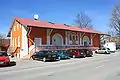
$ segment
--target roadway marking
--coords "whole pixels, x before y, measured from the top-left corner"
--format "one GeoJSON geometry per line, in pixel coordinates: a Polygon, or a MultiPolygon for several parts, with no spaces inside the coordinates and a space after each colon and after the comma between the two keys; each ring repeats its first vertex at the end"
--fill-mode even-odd
{"type": "Polygon", "coordinates": [[[105,66],[103,65],[99,65],[101,66],[97,66],[96,68],[100,68],[105,66]]]}

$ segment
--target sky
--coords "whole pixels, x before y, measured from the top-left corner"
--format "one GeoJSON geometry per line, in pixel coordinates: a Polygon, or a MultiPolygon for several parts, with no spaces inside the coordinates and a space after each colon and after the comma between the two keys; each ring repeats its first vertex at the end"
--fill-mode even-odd
{"type": "Polygon", "coordinates": [[[107,33],[108,31],[108,27],[110,20],[109,20],[111,16],[112,9],[113,9],[115,4],[118,3],[119,0],[0,0],[0,33],[3,33],[7,34],[9,30],[13,18],[16,17],[29,18],[33,19],[33,15],[36,14],[40,15],[39,16],[39,20],[50,21],[50,22],[61,23],[65,24],[74,25],[74,21],[76,18],[77,13],[82,12],[86,13],[92,20],[92,22],[94,29],[99,31],[107,33]]]}

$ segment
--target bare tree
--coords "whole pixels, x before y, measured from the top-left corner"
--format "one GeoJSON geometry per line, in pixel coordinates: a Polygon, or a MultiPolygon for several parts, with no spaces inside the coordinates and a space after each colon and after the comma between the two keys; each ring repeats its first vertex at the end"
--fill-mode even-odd
{"type": "Polygon", "coordinates": [[[112,12],[112,16],[110,20],[110,26],[109,27],[111,28],[111,32],[113,32],[112,35],[114,32],[115,35],[119,35],[120,37],[120,3],[116,5],[112,12]],[[114,31],[114,30],[115,30],[116,31],[114,31]]]}
{"type": "Polygon", "coordinates": [[[108,29],[108,34],[112,36],[115,36],[116,34],[116,30],[115,29],[110,27],[109,31],[108,29]]]}
{"type": "Polygon", "coordinates": [[[86,28],[93,28],[92,21],[90,17],[84,13],[82,12],[81,12],[77,14],[75,21],[75,25],[79,27],[86,28]]]}

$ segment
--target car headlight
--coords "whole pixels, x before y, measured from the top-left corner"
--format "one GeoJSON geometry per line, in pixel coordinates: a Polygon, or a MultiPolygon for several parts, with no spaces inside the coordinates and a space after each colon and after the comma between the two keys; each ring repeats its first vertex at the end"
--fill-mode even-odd
{"type": "Polygon", "coordinates": [[[81,54],[83,54],[82,52],[81,54]]]}

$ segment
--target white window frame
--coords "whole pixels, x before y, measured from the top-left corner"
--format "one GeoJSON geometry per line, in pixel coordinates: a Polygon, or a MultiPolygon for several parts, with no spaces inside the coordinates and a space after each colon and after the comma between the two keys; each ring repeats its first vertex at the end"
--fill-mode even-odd
{"type": "Polygon", "coordinates": [[[14,39],[13,37],[12,41],[13,47],[14,45],[14,39]]]}
{"type": "Polygon", "coordinates": [[[16,26],[14,26],[14,31],[16,31],[16,26]]]}
{"type": "Polygon", "coordinates": [[[72,40],[75,41],[77,40],[77,35],[76,34],[72,34],[71,37],[72,40]],[[75,39],[72,38],[75,37],[75,39]]]}
{"type": "Polygon", "coordinates": [[[20,29],[22,26],[22,24],[20,24],[20,29]]]}
{"type": "Polygon", "coordinates": [[[15,47],[16,45],[16,37],[15,39],[15,47]]]}
{"type": "Polygon", "coordinates": [[[17,24],[17,31],[19,28],[19,24],[17,24]]]}
{"type": "Polygon", "coordinates": [[[18,47],[20,47],[20,35],[18,38],[18,47]]]}

